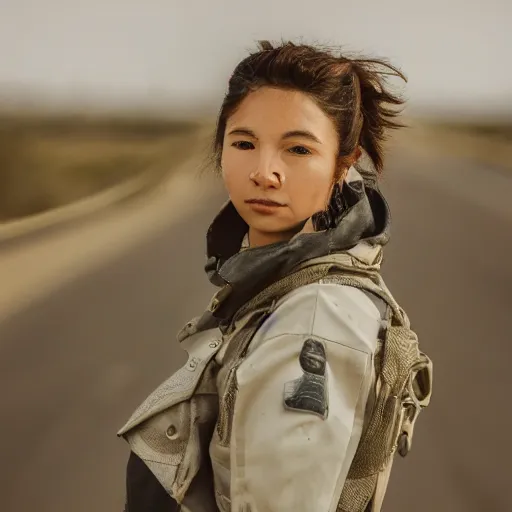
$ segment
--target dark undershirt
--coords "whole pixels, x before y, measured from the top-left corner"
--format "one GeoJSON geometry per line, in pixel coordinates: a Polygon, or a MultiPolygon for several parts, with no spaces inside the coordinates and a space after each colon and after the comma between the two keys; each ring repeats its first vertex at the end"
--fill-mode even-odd
{"type": "Polygon", "coordinates": [[[126,478],[126,503],[124,512],[179,512],[180,508],[179,504],[169,495],[146,465],[138,456],[131,452],[127,465],[126,478]]]}

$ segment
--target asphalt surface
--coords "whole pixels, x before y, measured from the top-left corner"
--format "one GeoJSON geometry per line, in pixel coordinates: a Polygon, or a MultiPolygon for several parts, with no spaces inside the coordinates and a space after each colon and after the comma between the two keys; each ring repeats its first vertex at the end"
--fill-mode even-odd
{"type": "MultiPolygon", "coordinates": [[[[224,197],[217,191],[199,212],[104,266],[74,281],[0,324],[1,465],[0,470],[0,509],[4,512],[121,512],[124,498],[124,467],[128,447],[115,433],[142,399],[185,360],[174,338],[179,327],[204,307],[212,291],[203,272],[205,229],[224,197]]],[[[392,512],[503,512],[512,510],[512,495],[507,488],[510,480],[512,416],[510,409],[511,344],[512,288],[512,175],[472,164],[444,160],[435,162],[403,157],[391,160],[383,187],[392,209],[394,223],[391,243],[387,249],[384,275],[392,291],[411,317],[424,349],[435,363],[434,395],[431,407],[420,417],[411,455],[395,464],[384,510],[392,512]]]]}

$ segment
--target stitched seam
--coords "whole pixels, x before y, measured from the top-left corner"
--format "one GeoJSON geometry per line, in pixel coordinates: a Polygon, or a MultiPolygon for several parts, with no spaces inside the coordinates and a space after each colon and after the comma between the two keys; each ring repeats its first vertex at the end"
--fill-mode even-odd
{"type": "Polygon", "coordinates": [[[176,464],[163,462],[145,458],[143,460],[141,456],[141,460],[144,462],[148,462],[156,464],[160,464],[166,466],[178,467],[183,461],[180,462],[176,464]]]}
{"type": "Polygon", "coordinates": [[[311,332],[309,333],[282,333],[263,340],[260,346],[261,347],[266,343],[277,339],[284,336],[295,336],[299,338],[304,338],[309,336],[321,341],[332,343],[360,353],[368,355],[372,354],[372,351],[367,351],[353,347],[342,342],[337,341],[327,338],[322,337],[311,332]]]}
{"type": "Polygon", "coordinates": [[[314,310],[312,319],[309,331],[309,335],[313,335],[313,328],[315,324],[316,317],[318,306],[318,301],[319,291],[317,288],[315,298],[314,310]]]}

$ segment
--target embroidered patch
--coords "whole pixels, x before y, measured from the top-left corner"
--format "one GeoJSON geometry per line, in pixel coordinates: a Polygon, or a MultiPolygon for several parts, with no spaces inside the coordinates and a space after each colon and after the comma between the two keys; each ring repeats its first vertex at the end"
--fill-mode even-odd
{"type": "Polygon", "coordinates": [[[292,381],[286,383],[284,387],[284,406],[288,409],[313,413],[326,420],[328,413],[328,402],[326,382],[327,377],[326,372],[326,354],[324,346],[319,340],[307,339],[304,343],[300,355],[299,360],[301,367],[304,372],[302,376],[292,381]]]}

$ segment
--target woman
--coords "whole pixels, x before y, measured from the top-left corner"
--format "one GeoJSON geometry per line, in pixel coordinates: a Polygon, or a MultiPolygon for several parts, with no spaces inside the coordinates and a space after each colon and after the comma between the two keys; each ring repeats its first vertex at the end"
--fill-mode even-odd
{"type": "Polygon", "coordinates": [[[214,141],[215,162],[221,172],[230,200],[212,223],[207,235],[207,275],[220,289],[204,314],[185,326],[178,338],[189,354],[188,363],[152,394],[120,432],[132,448],[127,474],[127,512],[171,510],[208,511],[359,511],[380,509],[395,447],[403,454],[407,453],[417,412],[428,403],[430,391],[430,361],[419,351],[405,314],[394,301],[379,276],[382,247],[388,240],[389,213],[375,181],[383,166],[383,142],[387,130],[399,127],[393,107],[403,103],[386,88],[385,74],[403,75],[389,65],[377,60],[353,60],[321,49],[289,43],[276,47],[262,41],[259,49],[235,68],[219,116],[214,141]],[[364,154],[368,161],[367,170],[357,163],[364,154]]]}

